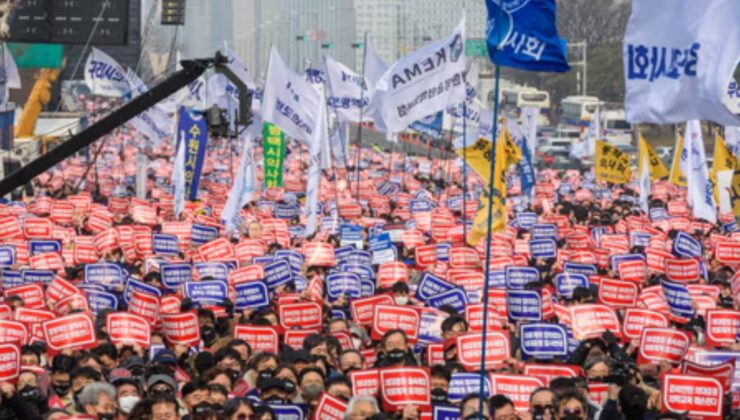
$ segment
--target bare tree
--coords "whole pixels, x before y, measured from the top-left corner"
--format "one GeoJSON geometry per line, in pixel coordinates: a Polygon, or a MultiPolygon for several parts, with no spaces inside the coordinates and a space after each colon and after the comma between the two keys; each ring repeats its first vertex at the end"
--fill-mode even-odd
{"type": "Polygon", "coordinates": [[[581,41],[586,41],[590,49],[609,43],[621,42],[631,10],[630,1],[620,0],[557,0],[557,17],[560,35],[572,42],[581,41]]]}

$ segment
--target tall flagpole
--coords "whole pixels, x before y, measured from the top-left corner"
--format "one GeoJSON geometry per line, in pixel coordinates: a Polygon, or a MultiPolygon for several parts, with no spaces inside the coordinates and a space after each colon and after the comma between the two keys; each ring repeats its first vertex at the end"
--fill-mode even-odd
{"type": "MultiPolygon", "coordinates": [[[[483,396],[486,373],[486,351],[488,320],[489,290],[490,286],[488,280],[490,273],[491,246],[493,206],[493,194],[495,163],[495,153],[490,153],[490,176],[488,182],[488,200],[487,229],[486,238],[484,243],[486,248],[485,269],[484,267],[485,277],[483,300],[483,314],[480,373],[481,377],[480,380],[479,395],[483,396]]],[[[495,63],[495,79],[493,117],[493,135],[492,152],[494,152],[497,139],[498,129],[499,98],[500,76],[500,65],[495,63]]],[[[486,398],[480,398],[479,413],[483,413],[483,405],[486,398]]]]}
{"type": "MultiPolygon", "coordinates": [[[[328,92],[330,97],[334,96],[331,86],[330,77],[326,60],[326,56],[324,54],[323,58],[326,77],[324,79],[324,105],[326,108],[325,117],[326,115],[327,130],[329,127],[328,101],[326,97],[326,92],[328,92]]],[[[338,210],[339,206],[338,179],[338,173],[335,164],[336,158],[331,160],[332,171],[334,175],[334,187],[336,207],[338,210]]],[[[335,118],[338,125],[337,129],[341,138],[343,136],[342,129],[338,113],[335,107],[332,107],[335,118]]],[[[360,106],[360,112],[362,112],[362,106],[360,106]]],[[[340,140],[344,143],[344,137],[340,140]]],[[[346,153],[345,155],[345,165],[346,163],[346,153]]],[[[330,149],[326,152],[331,153],[330,149]]]]}
{"type": "MultiPolygon", "coordinates": [[[[466,203],[467,191],[467,143],[466,139],[467,129],[466,131],[467,123],[466,118],[467,110],[467,106],[465,100],[463,103],[463,154],[462,177],[463,183],[462,187],[463,195],[463,201],[462,205],[463,213],[463,240],[466,241],[467,235],[467,207],[466,203]]],[[[454,125],[453,130],[454,132],[454,125]]]]}
{"type": "MultiPolygon", "coordinates": [[[[358,131],[357,153],[355,166],[356,192],[356,199],[359,203],[359,181],[360,165],[362,149],[362,135],[364,107],[362,106],[364,90],[361,87],[360,94],[360,104],[361,104],[359,116],[358,131]]],[[[362,82],[366,83],[365,75],[366,69],[367,43],[367,31],[364,32],[363,47],[363,54],[362,77],[362,82]]]]}

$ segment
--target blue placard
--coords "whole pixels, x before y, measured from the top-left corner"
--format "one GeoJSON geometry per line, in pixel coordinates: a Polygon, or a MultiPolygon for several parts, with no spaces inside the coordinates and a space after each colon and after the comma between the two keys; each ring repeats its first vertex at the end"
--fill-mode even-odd
{"type": "Polygon", "coordinates": [[[426,301],[428,305],[435,308],[439,308],[443,306],[450,306],[455,309],[459,313],[463,313],[468,302],[467,296],[465,292],[462,288],[454,288],[456,289],[449,290],[428,298],[426,301]]]}
{"type": "Polygon", "coordinates": [[[302,409],[298,405],[294,404],[267,404],[272,410],[275,416],[276,420],[304,420],[304,413],[302,409]]]}
{"type": "Polygon", "coordinates": [[[304,262],[305,258],[300,252],[293,250],[277,250],[274,254],[276,258],[284,259],[289,263],[291,268],[295,274],[300,274],[302,266],[304,262]]]}
{"type": "Polygon", "coordinates": [[[299,207],[295,205],[285,205],[279,204],[275,206],[274,213],[275,217],[279,219],[284,219],[288,220],[300,215],[301,211],[299,207]]]}
{"type": "Polygon", "coordinates": [[[456,289],[456,286],[430,273],[425,272],[417,288],[415,295],[416,298],[425,302],[430,298],[434,296],[447,291],[456,289]]]}
{"type": "Polygon", "coordinates": [[[363,228],[357,225],[342,223],[339,228],[340,236],[340,240],[344,242],[357,242],[363,240],[363,228]]]}
{"type": "Polygon", "coordinates": [[[192,281],[192,265],[185,263],[164,263],[160,265],[160,276],[163,284],[169,289],[174,290],[178,290],[183,283],[190,281],[192,281]]]}
{"type": "Polygon", "coordinates": [[[537,223],[538,217],[536,213],[532,212],[521,212],[516,214],[515,221],[516,226],[522,229],[526,230],[530,230],[534,228],[537,223]]]}
{"type": "Polygon", "coordinates": [[[586,264],[571,262],[564,262],[564,271],[566,272],[582,274],[589,276],[594,275],[598,273],[596,266],[592,264],[586,264]]]}
{"type": "Polygon", "coordinates": [[[519,320],[534,321],[538,321],[542,319],[542,302],[541,297],[538,291],[530,290],[507,290],[507,307],[509,318],[515,321],[519,320]]]}
{"type": "Polygon", "coordinates": [[[2,270],[0,277],[2,281],[2,289],[8,289],[13,287],[22,285],[23,283],[22,275],[19,271],[11,270],[2,270]]]}
{"type": "Polygon", "coordinates": [[[630,232],[630,247],[638,246],[645,247],[649,246],[649,241],[652,235],[646,232],[630,232]]]}
{"type": "Polygon", "coordinates": [[[410,200],[409,209],[411,213],[423,212],[432,211],[432,203],[426,199],[419,199],[417,200],[410,200]]]}
{"type": "Polygon", "coordinates": [[[461,415],[459,408],[447,406],[439,405],[434,405],[432,408],[432,420],[459,420],[461,415]]]}
{"type": "Polygon", "coordinates": [[[529,323],[520,326],[520,335],[521,339],[520,343],[523,356],[527,358],[546,359],[550,359],[554,357],[564,357],[568,355],[568,334],[567,329],[563,324],[543,323],[529,323]]]}
{"type": "Polygon", "coordinates": [[[666,208],[660,207],[653,207],[649,209],[649,217],[651,221],[657,221],[666,220],[670,218],[666,208]]]}
{"type": "Polygon", "coordinates": [[[124,303],[128,304],[132,295],[133,291],[138,291],[159,297],[162,297],[162,292],[157,288],[130,277],[126,283],[123,294],[124,303]]]}
{"type": "Polygon", "coordinates": [[[439,343],[443,342],[442,336],[441,325],[448,315],[439,311],[422,311],[418,331],[418,344],[439,343]]]}
{"type": "Polygon", "coordinates": [[[689,258],[702,256],[702,246],[700,242],[686,232],[679,231],[673,242],[673,253],[680,257],[689,258]]]}
{"type": "Polygon", "coordinates": [[[340,271],[344,271],[354,273],[359,275],[361,279],[371,280],[375,280],[375,273],[373,269],[368,265],[358,264],[354,264],[346,263],[348,264],[343,264],[339,267],[340,271]]]}
{"type": "Polygon", "coordinates": [[[488,270],[488,283],[489,287],[498,288],[506,288],[506,270],[488,270]]]}
{"type": "Polygon", "coordinates": [[[558,233],[557,232],[557,226],[553,224],[537,224],[532,227],[532,238],[557,238],[558,233]]]}
{"type": "Polygon", "coordinates": [[[114,287],[122,284],[124,280],[123,272],[120,266],[110,263],[93,263],[91,264],[86,264],[84,269],[85,275],[85,282],[101,285],[105,287],[114,287]]]}
{"type": "Polygon", "coordinates": [[[448,262],[449,260],[449,250],[451,249],[452,245],[448,243],[437,243],[436,250],[437,248],[437,260],[440,262],[448,262]]]}
{"type": "Polygon", "coordinates": [[[116,310],[118,307],[118,297],[112,293],[98,290],[85,290],[84,292],[87,298],[88,305],[91,311],[96,314],[104,310],[116,310]]]}
{"type": "Polygon", "coordinates": [[[57,240],[29,240],[28,245],[29,243],[29,256],[34,256],[40,254],[54,252],[61,252],[61,242],[57,240]]]}
{"type": "Polygon", "coordinates": [[[218,228],[215,227],[196,224],[193,223],[191,233],[192,231],[192,236],[191,240],[193,244],[198,245],[204,244],[218,238],[219,233],[218,228]]]}
{"type": "Polygon", "coordinates": [[[396,261],[397,259],[397,248],[390,242],[385,245],[385,248],[378,249],[372,250],[372,255],[371,264],[376,265],[383,264],[381,263],[396,261]]]}
{"type": "MultiPolygon", "coordinates": [[[[480,389],[480,381],[481,375],[478,373],[468,373],[458,372],[452,374],[450,380],[448,388],[448,400],[452,403],[459,403],[467,394],[477,394],[480,389]]],[[[491,396],[491,386],[489,378],[485,375],[484,392],[487,398],[491,396]]]]}
{"type": "Polygon", "coordinates": [[[372,236],[369,241],[369,250],[372,251],[387,249],[388,245],[392,245],[391,236],[390,238],[390,233],[383,231],[375,235],[372,236]]]}
{"type": "Polygon", "coordinates": [[[215,280],[228,281],[228,274],[229,270],[227,264],[220,262],[200,262],[193,265],[195,270],[198,274],[201,279],[205,277],[210,277],[215,280]]]}
{"type": "Polygon", "coordinates": [[[348,264],[371,265],[372,263],[372,255],[369,251],[353,250],[346,258],[344,263],[348,264]]]}
{"type": "Polygon", "coordinates": [[[634,261],[645,261],[645,256],[641,254],[622,254],[618,255],[613,255],[611,258],[611,268],[613,272],[618,272],[618,265],[623,262],[634,261]]]}
{"type": "Polygon", "coordinates": [[[534,239],[530,240],[530,253],[532,258],[555,258],[557,255],[557,245],[555,239],[549,238],[542,238],[538,239],[534,239]]]}
{"type": "Polygon", "coordinates": [[[185,296],[200,304],[221,304],[227,296],[227,286],[226,282],[217,280],[211,280],[209,281],[199,281],[195,282],[191,281],[184,284],[184,288],[185,296]]]}
{"type": "Polygon", "coordinates": [[[293,273],[290,264],[284,260],[278,260],[264,266],[265,282],[269,289],[273,289],[289,282],[293,279],[293,273]]]}
{"type": "Polygon", "coordinates": [[[326,278],[326,294],[333,300],[338,298],[341,296],[347,296],[351,298],[356,298],[361,296],[361,286],[360,277],[358,274],[349,272],[336,272],[338,273],[329,274],[326,278]]]}
{"type": "Polygon", "coordinates": [[[156,233],[152,235],[152,245],[154,253],[160,255],[177,255],[179,252],[179,245],[177,236],[168,234],[156,233]]]}
{"type": "Polygon", "coordinates": [[[396,184],[386,181],[385,181],[377,188],[378,194],[386,196],[400,192],[400,188],[401,187],[396,184]]]}
{"type": "Polygon", "coordinates": [[[360,281],[361,295],[362,297],[366,297],[371,296],[375,294],[375,283],[374,281],[370,279],[362,278],[360,281]]]}
{"type": "Polygon", "coordinates": [[[263,281],[248,281],[250,282],[240,283],[234,286],[236,294],[236,300],[234,303],[236,310],[242,310],[248,308],[258,308],[268,306],[270,302],[268,289],[266,285],[263,281]]]}
{"type": "Polygon", "coordinates": [[[344,247],[335,248],[335,257],[338,263],[341,264],[345,263],[348,257],[355,249],[354,247],[350,246],[342,246],[344,247]]]}
{"type": "Polygon", "coordinates": [[[270,255],[266,256],[263,256],[253,257],[252,262],[252,264],[258,264],[267,265],[271,263],[276,261],[278,259],[274,256],[270,255]]]}
{"type": "Polygon", "coordinates": [[[512,289],[523,289],[525,285],[532,282],[536,282],[540,280],[540,274],[537,268],[533,267],[516,267],[508,266],[505,270],[507,288],[512,289]]]}
{"type": "Polygon", "coordinates": [[[42,283],[48,285],[54,279],[56,275],[55,271],[49,270],[24,269],[21,272],[23,283],[42,283]]]}
{"type": "Polygon", "coordinates": [[[0,248],[0,266],[10,266],[15,264],[16,258],[15,247],[11,245],[2,245],[0,248]]]}
{"type": "Polygon", "coordinates": [[[556,290],[559,296],[568,299],[572,299],[573,290],[577,287],[589,287],[589,278],[585,275],[580,273],[566,272],[556,274],[554,279],[556,290]]]}
{"type": "Polygon", "coordinates": [[[664,296],[669,308],[673,314],[679,317],[690,319],[694,317],[693,301],[685,284],[663,280],[661,283],[664,296]]]}
{"type": "Polygon", "coordinates": [[[462,210],[463,200],[462,196],[453,196],[455,197],[451,197],[446,200],[446,206],[449,210],[454,211],[458,211],[462,210]]]}

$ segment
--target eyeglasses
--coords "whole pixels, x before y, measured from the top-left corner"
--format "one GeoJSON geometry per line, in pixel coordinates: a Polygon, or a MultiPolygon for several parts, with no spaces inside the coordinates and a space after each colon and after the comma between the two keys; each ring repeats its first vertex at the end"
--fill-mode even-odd
{"type": "Polygon", "coordinates": [[[583,411],[579,408],[573,410],[565,408],[563,410],[563,414],[566,415],[570,415],[581,416],[583,413],[583,411]]]}

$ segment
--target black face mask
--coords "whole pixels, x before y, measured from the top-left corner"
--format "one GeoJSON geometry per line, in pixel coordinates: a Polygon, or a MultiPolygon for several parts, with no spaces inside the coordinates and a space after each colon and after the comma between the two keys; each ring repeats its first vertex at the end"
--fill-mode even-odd
{"type": "Polygon", "coordinates": [[[98,420],[115,420],[117,415],[116,411],[111,413],[101,413],[97,414],[97,416],[98,420]]]}
{"type": "Polygon", "coordinates": [[[230,378],[232,382],[232,384],[234,384],[239,380],[240,376],[240,372],[236,370],[232,369],[227,369],[226,373],[230,378]]]}
{"type": "Polygon", "coordinates": [[[63,397],[64,396],[69,392],[71,385],[70,383],[60,383],[58,384],[52,384],[51,387],[57,396],[63,397]]]}
{"type": "Polygon", "coordinates": [[[201,338],[206,345],[209,346],[216,340],[217,336],[215,329],[212,327],[207,325],[200,328],[200,332],[201,338]]]}
{"type": "Polygon", "coordinates": [[[215,411],[219,412],[223,410],[223,406],[222,404],[214,403],[210,405],[213,411],[215,411]]]}
{"type": "Polygon", "coordinates": [[[27,385],[18,391],[19,396],[25,400],[35,402],[42,398],[41,394],[38,388],[34,387],[30,385],[27,385]]]}
{"type": "Polygon", "coordinates": [[[269,368],[265,368],[267,369],[260,370],[258,373],[258,380],[265,380],[271,378],[273,375],[273,369],[269,368]]]}
{"type": "Polygon", "coordinates": [[[209,410],[211,409],[211,404],[205,401],[193,406],[193,413],[200,414],[204,413],[209,410]]]}
{"type": "Polygon", "coordinates": [[[431,391],[431,402],[434,404],[443,404],[447,402],[447,393],[444,389],[440,388],[433,388],[431,391]]]}
{"type": "Polygon", "coordinates": [[[405,359],[406,353],[405,351],[399,349],[395,349],[388,352],[387,351],[387,356],[390,361],[396,363],[403,361],[405,359]]]}

